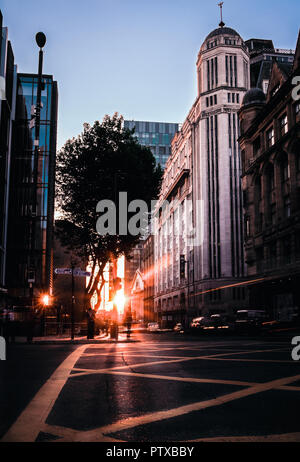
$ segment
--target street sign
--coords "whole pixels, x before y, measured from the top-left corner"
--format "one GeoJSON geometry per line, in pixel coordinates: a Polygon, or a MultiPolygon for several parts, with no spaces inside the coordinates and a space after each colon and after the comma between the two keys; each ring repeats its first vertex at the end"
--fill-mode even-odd
{"type": "MultiPolygon", "coordinates": [[[[73,270],[73,276],[78,277],[87,277],[91,276],[91,274],[90,272],[81,270],[80,268],[77,268],[73,270]]],[[[54,272],[59,275],[72,275],[72,269],[70,268],[56,268],[54,272]]]]}
{"type": "Polygon", "coordinates": [[[68,268],[56,268],[54,272],[56,273],[54,274],[63,275],[71,275],[72,273],[72,269],[68,268]]]}
{"type": "Polygon", "coordinates": [[[75,277],[87,277],[91,276],[91,273],[87,271],[84,271],[79,269],[75,269],[73,273],[75,277]]]}

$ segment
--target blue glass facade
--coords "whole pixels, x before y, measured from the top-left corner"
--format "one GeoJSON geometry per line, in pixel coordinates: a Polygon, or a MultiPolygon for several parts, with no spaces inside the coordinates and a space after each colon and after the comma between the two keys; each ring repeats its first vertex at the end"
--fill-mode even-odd
{"type": "Polygon", "coordinates": [[[134,127],[135,131],[135,135],[141,145],[149,146],[158,164],[164,169],[168,158],[171,152],[171,142],[173,137],[179,128],[179,125],[175,123],[165,123],[141,121],[134,121],[124,120],[124,128],[132,130],[134,127]]]}
{"type": "Polygon", "coordinates": [[[9,291],[12,296],[28,296],[29,292],[28,277],[29,270],[32,266],[31,235],[33,225],[35,229],[34,259],[35,281],[35,290],[51,290],[52,276],[52,251],[54,207],[55,167],[57,120],[57,84],[53,80],[52,76],[43,76],[43,86],[41,98],[42,103],[37,168],[37,182],[34,178],[34,154],[35,126],[30,125],[32,111],[36,105],[38,80],[36,75],[26,74],[18,74],[18,81],[16,116],[13,137],[11,185],[10,196],[9,241],[8,266],[8,281],[9,291]],[[34,209],[36,209],[36,218],[32,218],[34,209]]]}
{"type": "Polygon", "coordinates": [[[8,218],[9,189],[10,173],[11,149],[11,142],[12,126],[15,114],[15,105],[16,69],[12,47],[8,39],[8,29],[2,26],[2,15],[0,10],[0,310],[5,304],[7,288],[6,287],[6,262],[7,250],[8,218]]]}

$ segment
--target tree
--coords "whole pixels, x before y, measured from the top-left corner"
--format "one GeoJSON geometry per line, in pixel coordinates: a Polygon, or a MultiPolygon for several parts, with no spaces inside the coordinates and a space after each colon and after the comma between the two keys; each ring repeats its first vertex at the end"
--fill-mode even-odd
{"type": "Polygon", "coordinates": [[[87,302],[97,291],[98,301],[96,308],[100,306],[101,301],[100,296],[105,281],[103,275],[104,268],[109,261],[122,255],[129,256],[131,250],[140,241],[140,236],[126,235],[98,235],[96,228],[97,216],[96,207],[98,202],[105,199],[113,201],[116,205],[117,229],[118,231],[119,192],[127,192],[129,204],[132,200],[139,199],[145,201],[150,209],[151,201],[156,199],[159,193],[162,175],[161,167],[156,165],[155,159],[149,148],[140,145],[134,135],[134,130],[130,131],[123,128],[123,118],[116,113],[111,117],[105,116],[102,123],[96,121],[93,126],[84,123],[84,131],[77,137],[67,141],[57,156],[57,199],[63,218],[58,225],[58,233],[62,244],[70,247],[78,256],[87,258],[91,261],[92,273],[86,292],[87,302]]]}

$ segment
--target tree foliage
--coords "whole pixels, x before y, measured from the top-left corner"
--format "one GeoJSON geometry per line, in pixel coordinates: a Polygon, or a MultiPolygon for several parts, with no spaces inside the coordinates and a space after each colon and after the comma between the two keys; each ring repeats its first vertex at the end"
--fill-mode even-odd
{"type": "Polygon", "coordinates": [[[97,291],[100,305],[100,292],[104,283],[103,271],[108,261],[113,258],[117,258],[122,255],[129,256],[131,250],[138,242],[141,237],[132,235],[100,236],[96,230],[97,215],[96,210],[97,203],[105,198],[116,203],[118,217],[118,200],[119,192],[128,192],[128,202],[137,199],[143,200],[150,206],[151,200],[155,200],[158,196],[161,183],[162,171],[160,166],[156,166],[155,159],[149,148],[140,145],[134,135],[134,131],[123,129],[123,118],[116,113],[111,117],[105,116],[102,123],[96,121],[93,126],[85,123],[83,132],[77,137],[67,141],[57,156],[57,197],[58,205],[63,217],[59,224],[59,236],[62,244],[68,246],[81,257],[85,257],[91,261],[93,272],[87,291],[90,297],[97,291]]]}

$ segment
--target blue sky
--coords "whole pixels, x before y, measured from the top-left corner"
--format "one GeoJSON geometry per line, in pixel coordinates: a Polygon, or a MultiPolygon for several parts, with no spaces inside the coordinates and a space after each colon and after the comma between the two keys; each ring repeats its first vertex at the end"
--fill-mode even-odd
{"type": "MultiPolygon", "coordinates": [[[[80,133],[84,122],[91,123],[117,111],[130,119],[175,122],[183,122],[196,96],[196,78],[195,63],[200,46],[208,33],[219,25],[219,9],[215,0],[52,0],[47,2],[39,0],[1,0],[0,5],[4,18],[4,24],[8,28],[19,72],[37,72],[38,49],[35,44],[35,33],[41,30],[47,35],[44,63],[44,73],[53,74],[59,85],[59,109],[58,148],[68,139],[80,133]]],[[[245,40],[253,37],[273,39],[276,48],[295,48],[299,28],[300,0],[226,0],[223,5],[224,20],[227,26],[235,28],[245,40]]]]}

